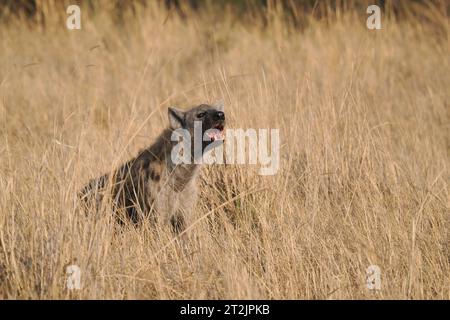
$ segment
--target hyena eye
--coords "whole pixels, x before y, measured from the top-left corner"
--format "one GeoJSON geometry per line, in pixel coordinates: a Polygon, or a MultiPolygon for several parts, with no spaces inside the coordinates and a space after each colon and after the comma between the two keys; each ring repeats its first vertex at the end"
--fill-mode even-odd
{"type": "Polygon", "coordinates": [[[197,114],[197,118],[203,118],[206,114],[206,112],[202,112],[197,114]]]}

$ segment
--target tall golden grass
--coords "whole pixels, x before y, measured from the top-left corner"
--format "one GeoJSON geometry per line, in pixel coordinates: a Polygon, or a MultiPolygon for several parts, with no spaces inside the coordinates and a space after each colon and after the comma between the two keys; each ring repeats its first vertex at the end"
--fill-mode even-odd
{"type": "Polygon", "coordinates": [[[450,115],[449,97],[450,67],[447,16],[432,6],[426,12],[433,25],[410,17],[402,21],[382,16],[382,30],[367,30],[365,11],[343,11],[330,20],[308,19],[305,29],[294,28],[275,7],[268,12],[266,24],[256,18],[238,19],[230,12],[188,12],[184,19],[156,5],[147,5],[117,21],[106,10],[90,11],[82,6],[82,30],[68,31],[56,8],[45,10],[46,24],[30,25],[22,16],[0,24],[0,297],[7,299],[261,299],[450,299],[450,191],[449,187],[450,115]],[[184,250],[170,233],[158,232],[151,226],[118,228],[108,209],[99,218],[79,212],[76,193],[89,179],[108,171],[150,144],[167,124],[166,108],[172,104],[183,107],[224,98],[229,128],[280,128],[281,145],[281,168],[274,176],[258,176],[258,166],[233,165],[208,167],[203,170],[201,196],[184,250]],[[65,267],[72,264],[80,266],[82,289],[67,290],[65,267]],[[366,267],[377,264],[381,270],[382,290],[369,290],[366,286],[366,267]]]}

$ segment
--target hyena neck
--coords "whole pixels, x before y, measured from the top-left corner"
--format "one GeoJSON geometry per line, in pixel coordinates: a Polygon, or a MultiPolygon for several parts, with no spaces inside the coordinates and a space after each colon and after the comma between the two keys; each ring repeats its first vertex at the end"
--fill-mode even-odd
{"type": "Polygon", "coordinates": [[[200,171],[200,165],[196,164],[180,164],[175,166],[172,170],[170,174],[170,178],[169,182],[174,190],[178,192],[184,190],[187,185],[191,183],[195,183],[195,181],[200,171]]]}
{"type": "Polygon", "coordinates": [[[150,149],[150,151],[154,152],[161,162],[166,166],[169,177],[169,183],[175,191],[179,192],[183,190],[187,185],[195,180],[199,173],[201,168],[201,164],[197,164],[192,161],[188,164],[183,163],[179,164],[174,163],[171,156],[172,150],[176,144],[176,142],[171,141],[172,130],[166,128],[163,132],[157,141],[150,149]]]}

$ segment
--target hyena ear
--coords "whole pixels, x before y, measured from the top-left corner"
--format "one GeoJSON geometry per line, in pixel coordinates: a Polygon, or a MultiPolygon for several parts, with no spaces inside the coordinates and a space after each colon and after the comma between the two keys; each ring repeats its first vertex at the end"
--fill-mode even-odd
{"type": "Polygon", "coordinates": [[[217,101],[214,105],[213,105],[215,109],[217,109],[219,111],[224,112],[224,101],[222,100],[217,101]]]}
{"type": "Polygon", "coordinates": [[[184,125],[185,113],[181,110],[180,110],[175,107],[169,107],[168,110],[168,115],[170,127],[175,130],[176,129],[182,128],[184,125]]]}

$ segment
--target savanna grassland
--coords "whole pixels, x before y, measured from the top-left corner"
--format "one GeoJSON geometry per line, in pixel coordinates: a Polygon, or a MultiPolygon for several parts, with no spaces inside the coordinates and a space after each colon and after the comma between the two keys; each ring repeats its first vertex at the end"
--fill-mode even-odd
{"type": "Polygon", "coordinates": [[[22,15],[0,20],[0,297],[4,299],[442,299],[450,299],[450,63],[447,14],[433,5],[422,9],[423,17],[408,16],[398,19],[382,12],[382,30],[367,30],[365,10],[340,10],[325,19],[304,15],[299,26],[286,17],[276,4],[264,11],[264,19],[256,15],[237,16],[232,10],[184,10],[184,16],[153,3],[123,12],[119,19],[110,14],[107,0],[96,10],[82,5],[82,30],[67,30],[65,9],[42,2],[41,20],[31,22],[22,15]],[[167,106],[187,106],[224,99],[229,128],[280,128],[280,170],[273,176],[258,176],[259,165],[213,165],[203,169],[201,194],[184,250],[171,234],[149,225],[118,227],[108,207],[98,216],[81,213],[76,192],[90,179],[116,167],[150,144],[167,124],[167,106]],[[366,267],[377,264],[381,270],[381,291],[366,289],[366,267]],[[81,290],[66,289],[66,266],[73,264],[81,268],[81,290]]]}

